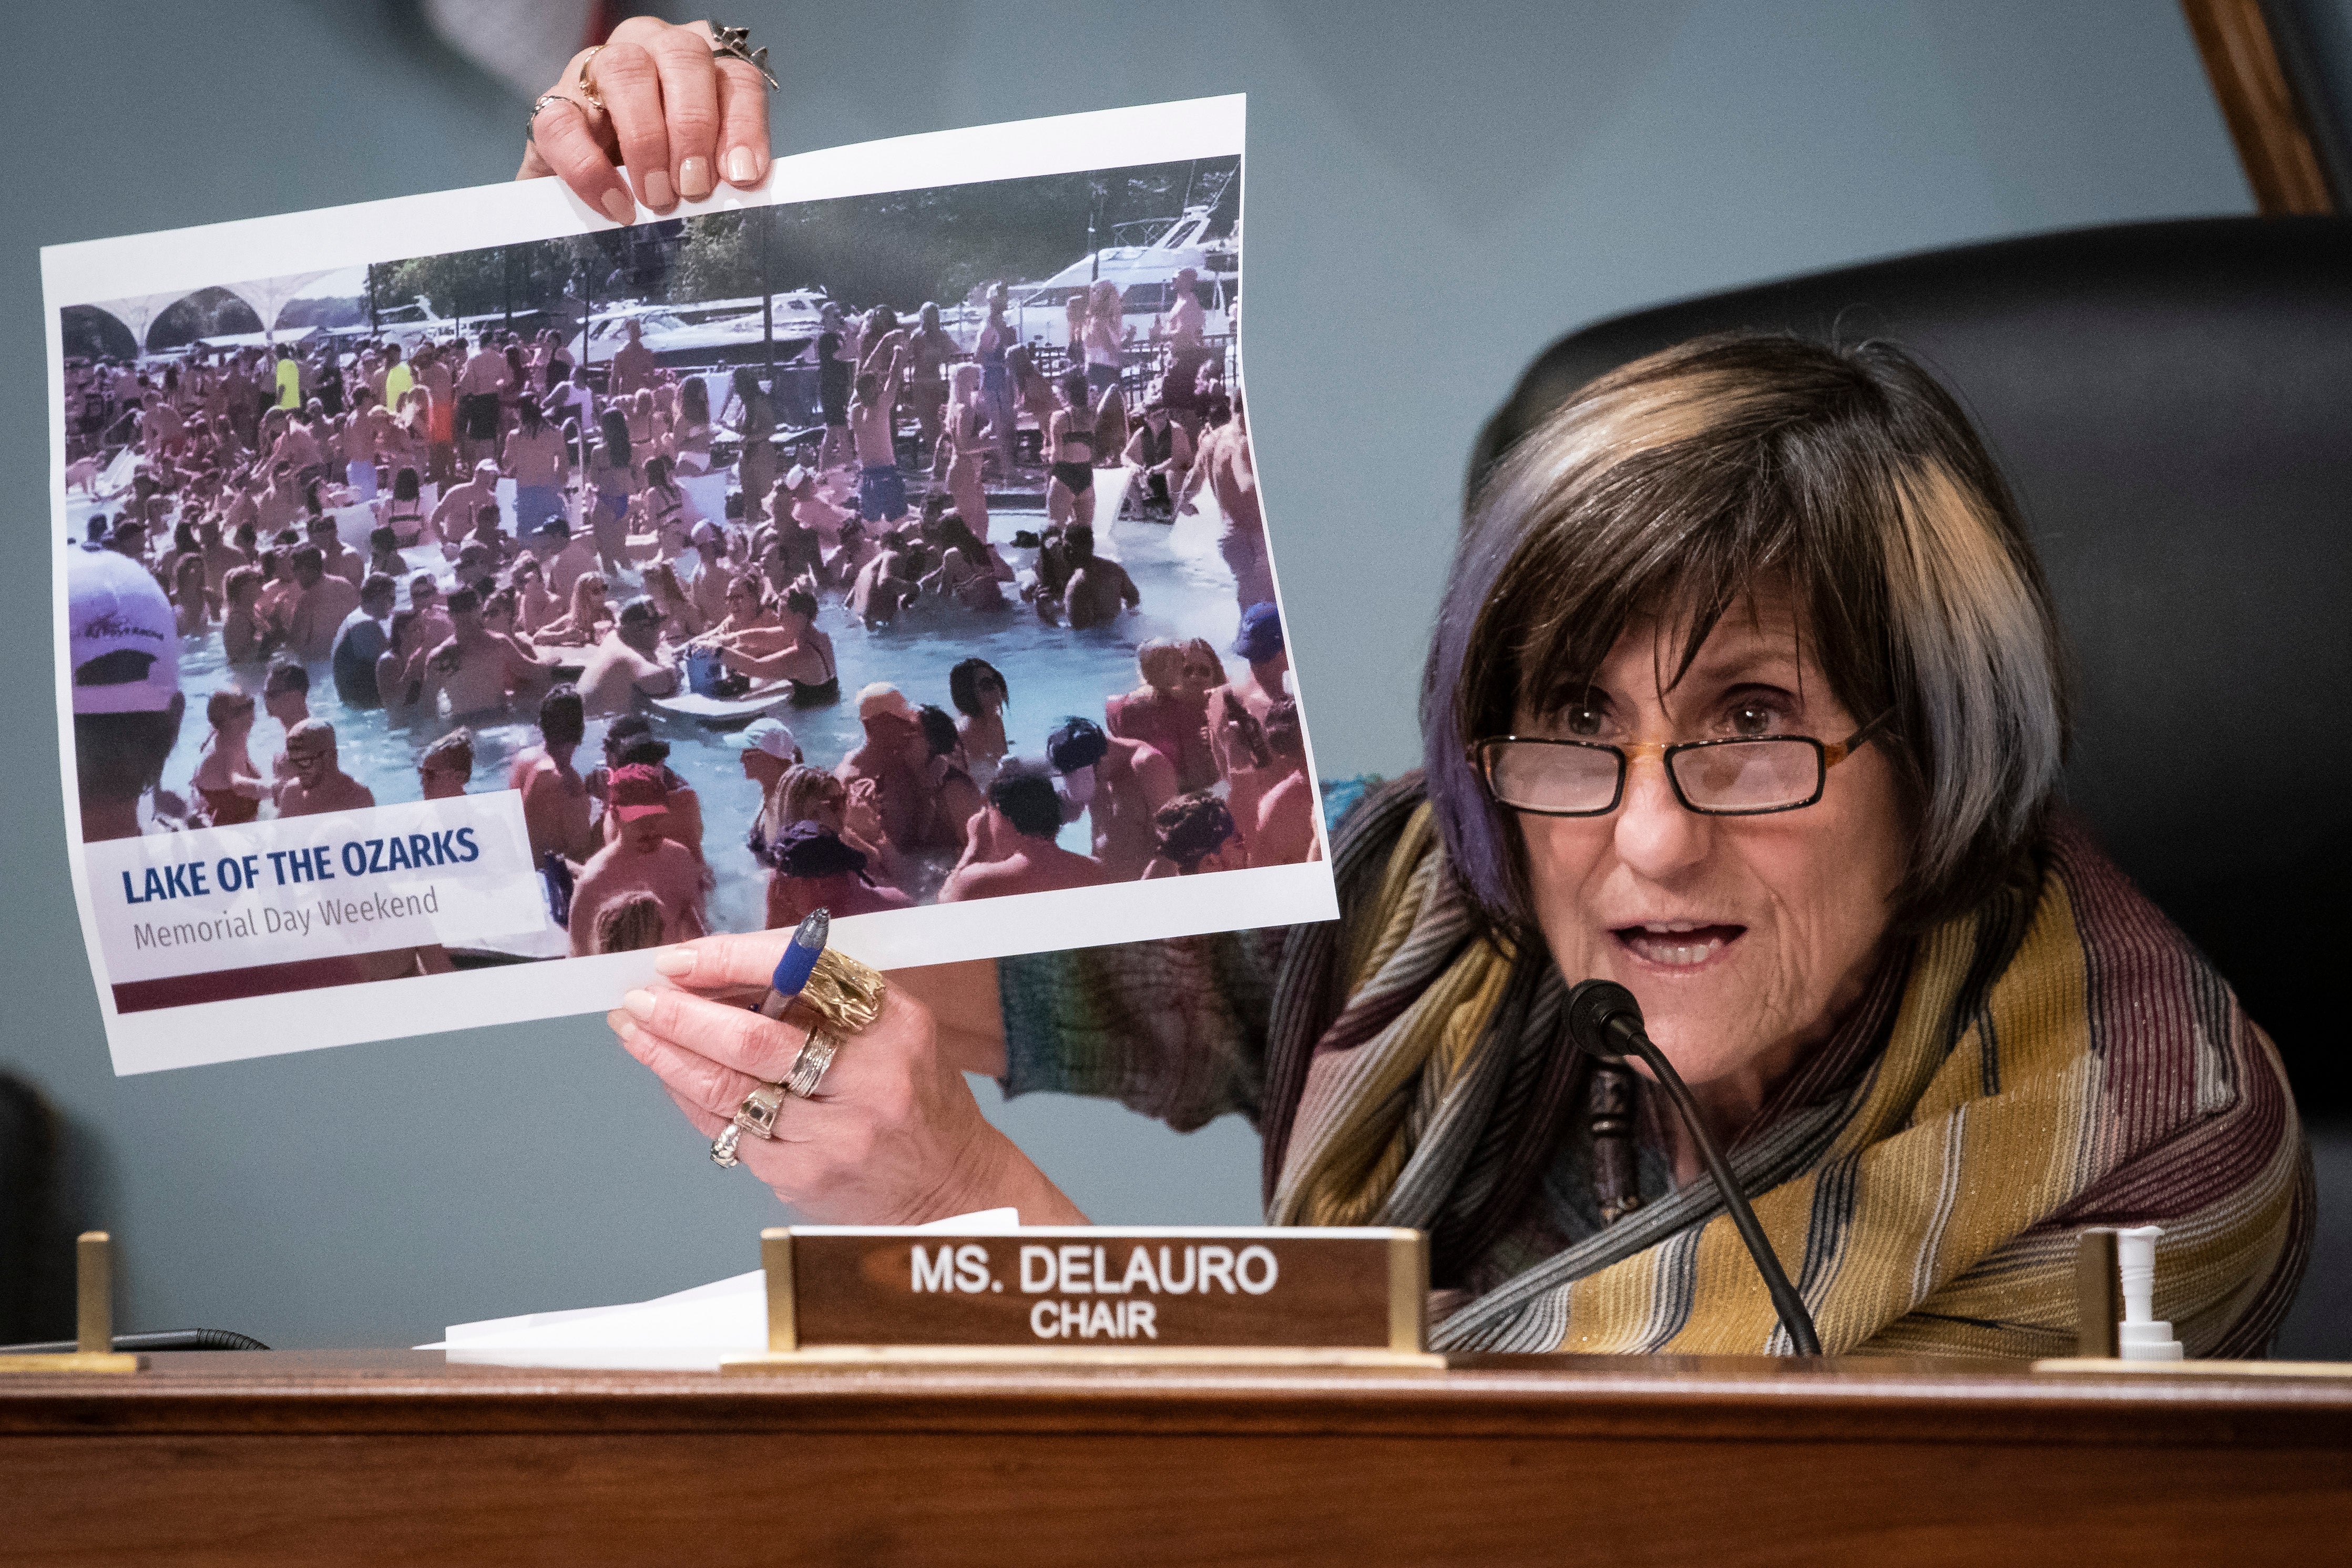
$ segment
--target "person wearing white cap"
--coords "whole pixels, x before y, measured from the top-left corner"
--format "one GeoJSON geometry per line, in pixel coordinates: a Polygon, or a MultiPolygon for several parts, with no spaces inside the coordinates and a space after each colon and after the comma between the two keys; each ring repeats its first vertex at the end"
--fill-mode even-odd
{"type": "Polygon", "coordinates": [[[729,738],[729,744],[740,751],[743,774],[760,785],[764,799],[791,767],[802,760],[801,750],[791,729],[778,719],[763,716],[729,738]]]}
{"type": "Polygon", "coordinates": [[[875,682],[857,693],[857,712],[866,740],[847,754],[835,771],[855,792],[863,781],[873,791],[886,841],[902,850],[914,847],[922,826],[932,819],[938,789],[929,770],[929,753],[917,712],[903,693],[892,684],[875,682]]]}
{"type": "Polygon", "coordinates": [[[178,641],[173,608],[154,579],[138,564],[111,550],[78,548],[67,552],[68,625],[75,750],[83,840],[90,841],[132,837],[173,825],[160,820],[151,828],[140,820],[140,802],[156,786],[177,737],[185,706],[178,681],[178,641]]]}
{"type": "Polygon", "coordinates": [[[497,486],[499,476],[498,463],[487,458],[476,464],[471,479],[450,487],[441,496],[429,518],[431,531],[446,546],[455,549],[473,529],[480,506],[498,504],[497,486]]]}

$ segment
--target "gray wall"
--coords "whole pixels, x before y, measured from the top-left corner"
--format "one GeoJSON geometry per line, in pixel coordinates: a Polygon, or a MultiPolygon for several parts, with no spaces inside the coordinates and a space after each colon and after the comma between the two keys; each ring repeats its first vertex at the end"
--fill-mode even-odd
{"type": "MultiPolygon", "coordinates": [[[[2171,0],[2068,4],[1851,0],[1411,5],[789,5],[744,0],[734,8],[777,53],[780,149],[1237,89],[1253,95],[1248,180],[1249,368],[1260,455],[1320,758],[1327,773],[1398,769],[1414,759],[1412,694],[1467,444],[1519,366],[1549,338],[1594,317],[1679,295],[1899,251],[2073,225],[2249,210],[2246,191],[2171,0]]],[[[0,956],[11,1004],[0,1059],[42,1081],[70,1116],[85,1222],[111,1226],[126,1250],[125,1328],[227,1325],[286,1346],[414,1343],[455,1320],[634,1298],[747,1269],[771,1207],[745,1174],[718,1172],[652,1082],[592,1019],[457,1034],[119,1081],[110,1075],[71,905],[55,787],[38,245],[495,181],[512,173],[523,106],[387,28],[376,6],[258,0],[202,9],[131,0],[110,7],[104,60],[91,58],[83,8],[29,6],[14,22],[20,70],[0,109],[11,163],[10,243],[0,250],[0,422],[25,549],[0,584],[0,658],[23,676],[0,695],[26,780],[0,842],[0,883],[15,894],[0,956]]],[[[996,1113],[1090,1211],[1110,1220],[1242,1220],[1255,1216],[1255,1136],[1233,1121],[1182,1141],[1110,1106],[1033,1101],[996,1113]]]]}

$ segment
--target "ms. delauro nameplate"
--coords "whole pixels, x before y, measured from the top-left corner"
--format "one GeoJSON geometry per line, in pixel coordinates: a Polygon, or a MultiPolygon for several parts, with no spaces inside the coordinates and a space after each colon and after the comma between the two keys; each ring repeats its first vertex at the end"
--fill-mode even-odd
{"type": "Polygon", "coordinates": [[[824,1363],[910,1361],[1249,1362],[1393,1366],[1440,1364],[1425,1349],[1428,1268],[1425,1238],[1416,1230],[1376,1228],[1052,1228],[958,1233],[929,1228],[779,1228],[762,1232],[771,1353],[762,1359],[728,1364],[729,1372],[755,1373],[824,1363]]]}

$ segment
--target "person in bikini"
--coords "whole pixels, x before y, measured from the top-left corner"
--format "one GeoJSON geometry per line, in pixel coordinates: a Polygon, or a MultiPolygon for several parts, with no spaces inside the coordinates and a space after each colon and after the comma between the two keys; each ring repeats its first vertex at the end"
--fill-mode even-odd
{"type": "Polygon", "coordinates": [[[263,778],[249,753],[248,741],[256,718],[256,702],[248,693],[232,685],[216,689],[208,699],[205,716],[212,727],[190,784],[203,800],[205,816],[211,826],[232,826],[257,821],[261,802],[271,795],[270,782],[263,778]]]}
{"type": "Polygon", "coordinates": [[[1094,516],[1095,420],[1088,401],[1087,379],[1083,372],[1072,371],[1060,382],[1062,404],[1051,416],[1046,434],[1046,450],[1050,477],[1046,494],[1049,523],[1065,524],[1074,521],[1091,525],[1094,516]]]}
{"type": "Polygon", "coordinates": [[[721,654],[726,669],[761,683],[782,678],[792,683],[793,707],[813,707],[839,701],[840,692],[837,668],[831,637],[814,624],[818,607],[814,596],[797,586],[782,596],[779,612],[784,645],[766,653],[752,653],[738,645],[722,645],[721,654]]]}

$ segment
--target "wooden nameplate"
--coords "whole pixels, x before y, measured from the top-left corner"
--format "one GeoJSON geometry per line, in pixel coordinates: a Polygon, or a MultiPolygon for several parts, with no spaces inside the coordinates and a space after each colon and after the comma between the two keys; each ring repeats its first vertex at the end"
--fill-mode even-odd
{"type": "Polygon", "coordinates": [[[1198,1365],[1442,1369],[1444,1359],[1426,1351],[1427,1245],[1422,1232],[1390,1228],[1051,1228],[988,1231],[814,1227],[762,1231],[771,1343],[767,1356],[724,1364],[723,1372],[747,1375],[830,1366],[929,1364],[1198,1365]]]}

